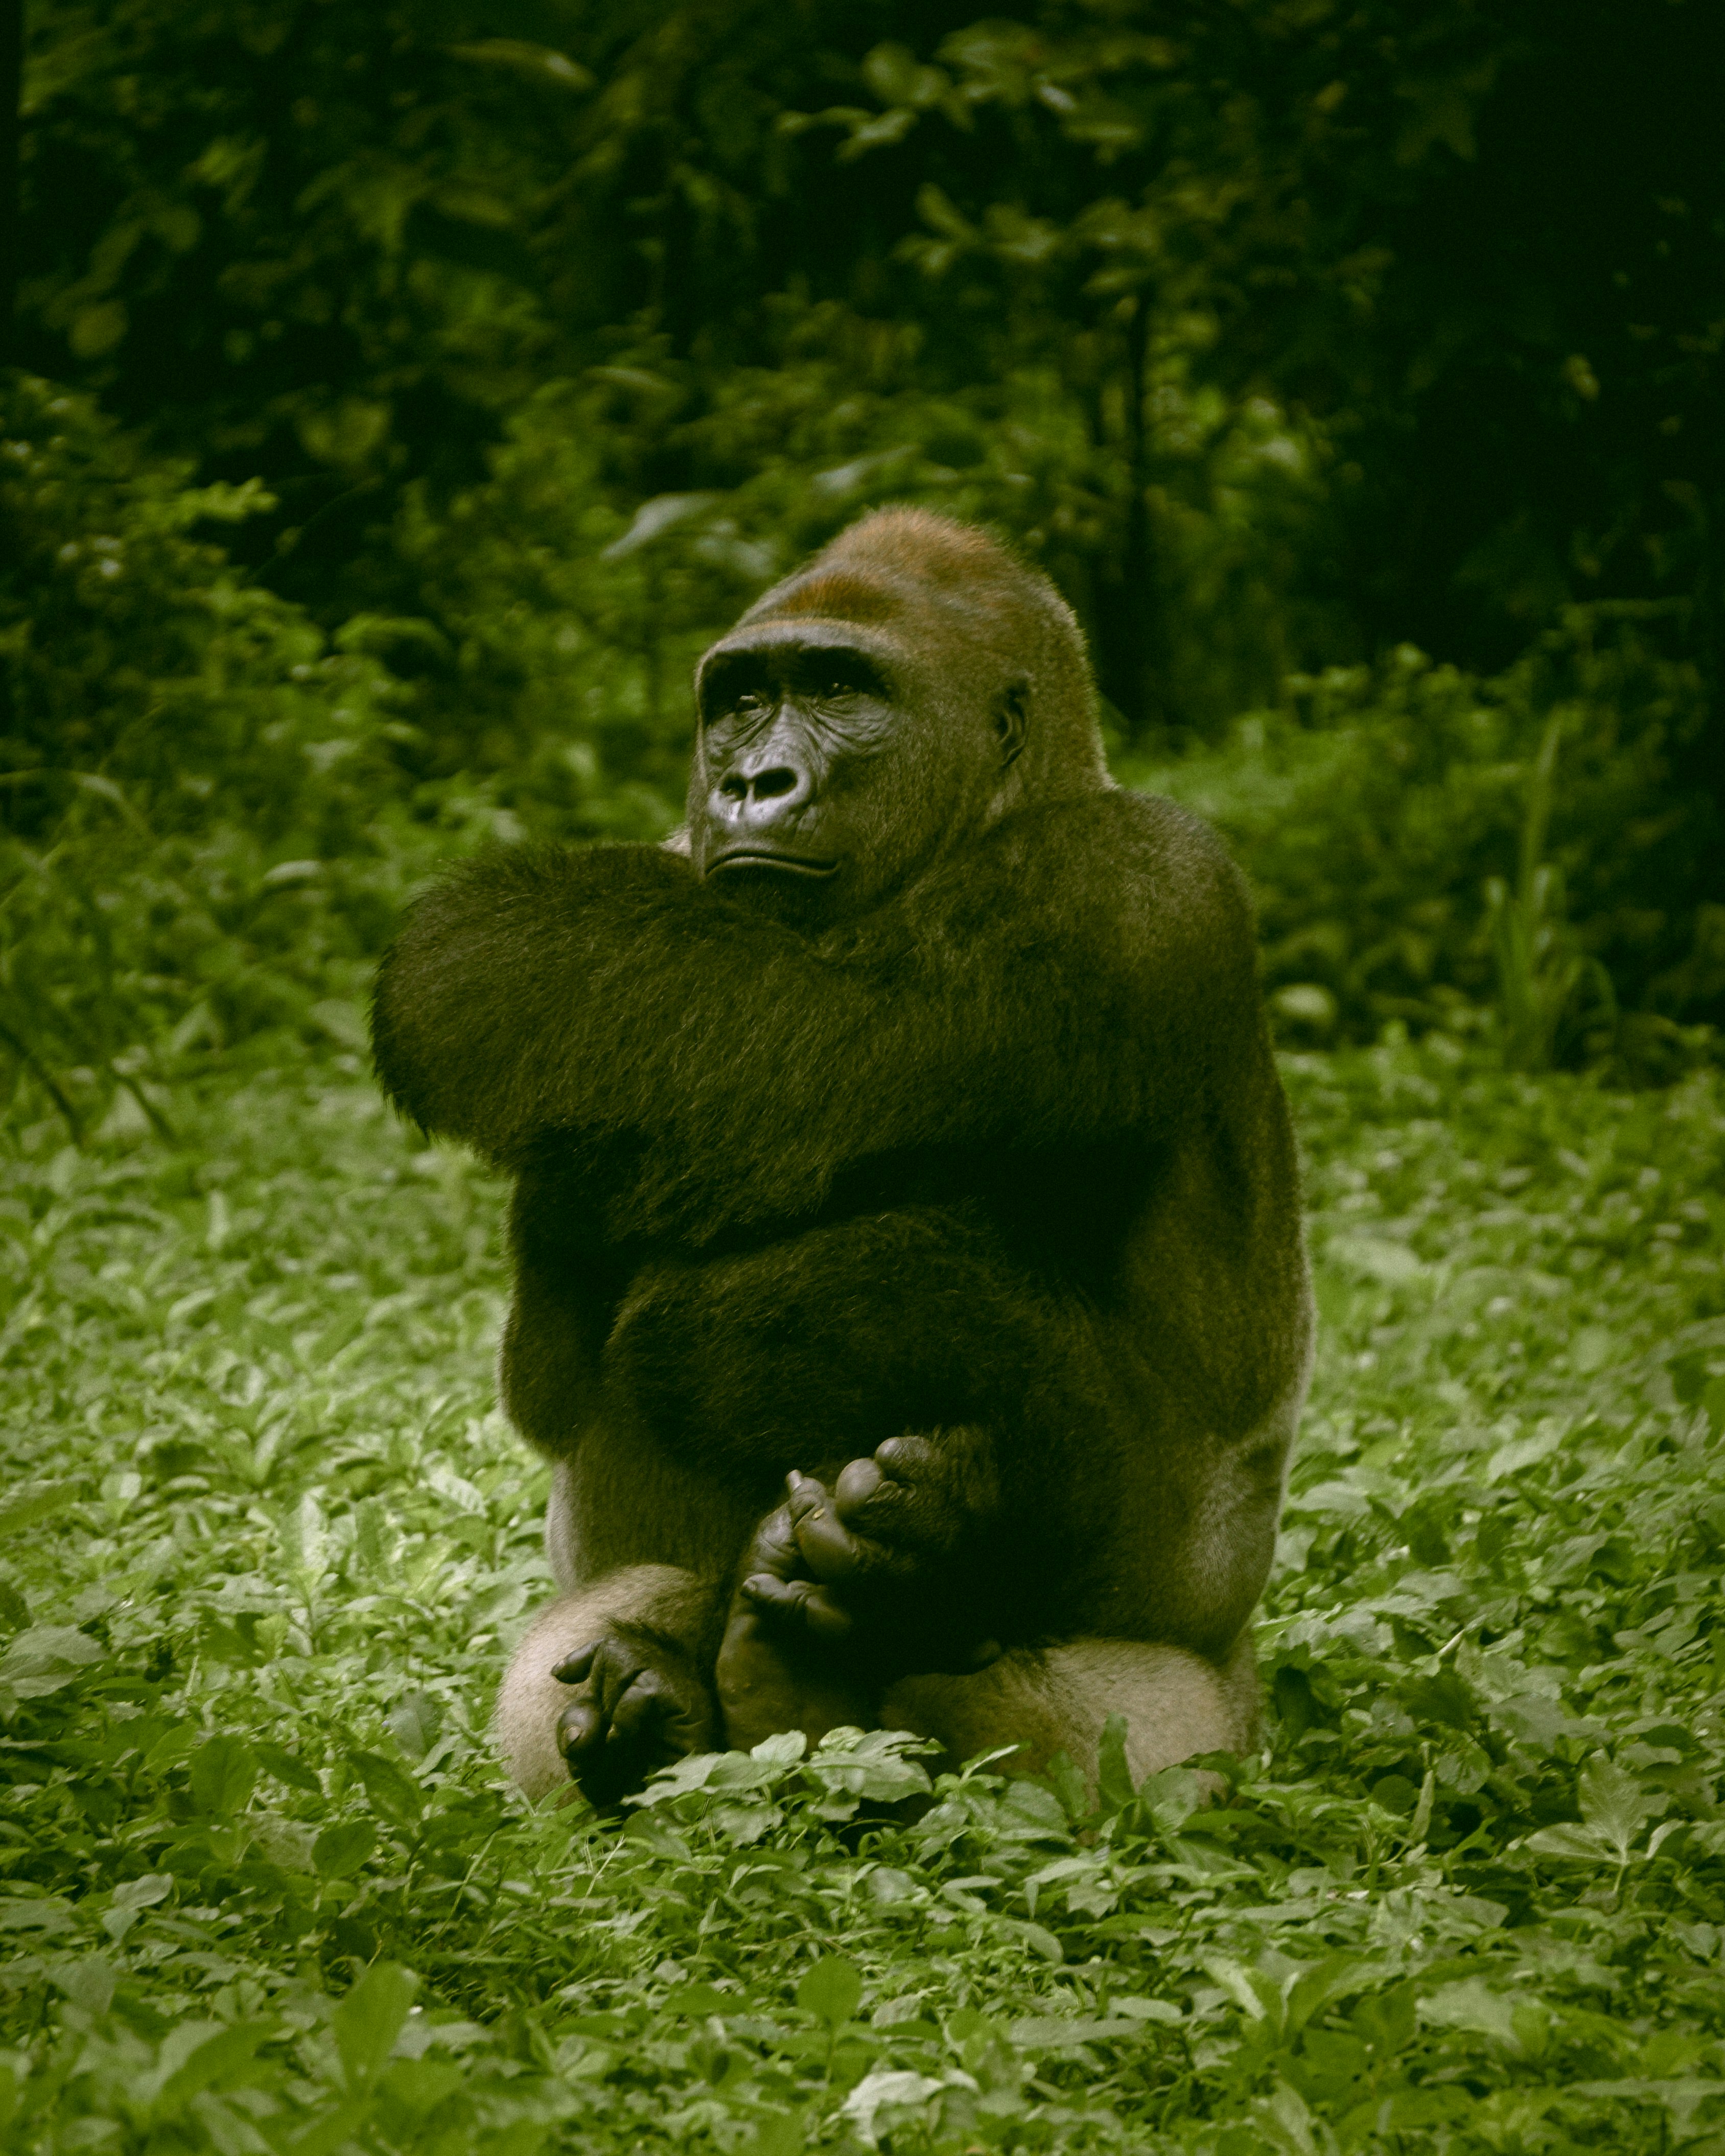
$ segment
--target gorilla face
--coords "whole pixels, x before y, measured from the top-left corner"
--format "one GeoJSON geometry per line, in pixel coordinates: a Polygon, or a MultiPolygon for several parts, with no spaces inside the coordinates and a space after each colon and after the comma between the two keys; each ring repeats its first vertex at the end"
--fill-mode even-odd
{"type": "Polygon", "coordinates": [[[856,916],[978,825],[1021,731],[1009,715],[991,724],[983,685],[929,680],[925,658],[891,632],[847,622],[803,616],[752,623],[721,639],[704,659],[697,680],[699,732],[688,801],[691,860],[697,874],[772,910],[820,921],[856,916]]]}

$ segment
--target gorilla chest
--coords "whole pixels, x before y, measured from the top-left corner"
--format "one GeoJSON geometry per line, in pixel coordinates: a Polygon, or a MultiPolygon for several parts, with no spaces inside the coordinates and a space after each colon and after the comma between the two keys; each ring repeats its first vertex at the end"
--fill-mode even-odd
{"type": "Polygon", "coordinates": [[[922,1203],[826,1219],[784,1238],[720,1255],[655,1258],[639,1270],[619,1306],[603,1358],[610,1403],[677,1450],[706,1455],[714,1447],[794,1466],[832,1454],[847,1457],[906,1430],[1017,1419],[1034,1368],[1045,1365],[1064,1298],[1056,1278],[1027,1260],[989,1205],[976,1199],[922,1203]]]}

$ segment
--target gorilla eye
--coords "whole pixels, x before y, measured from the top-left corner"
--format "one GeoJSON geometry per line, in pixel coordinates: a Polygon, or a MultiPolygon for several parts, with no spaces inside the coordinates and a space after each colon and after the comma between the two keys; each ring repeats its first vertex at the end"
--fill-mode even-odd
{"type": "Polygon", "coordinates": [[[857,666],[834,665],[821,669],[814,680],[814,696],[818,701],[829,702],[847,698],[880,694],[880,685],[870,670],[857,666]]]}

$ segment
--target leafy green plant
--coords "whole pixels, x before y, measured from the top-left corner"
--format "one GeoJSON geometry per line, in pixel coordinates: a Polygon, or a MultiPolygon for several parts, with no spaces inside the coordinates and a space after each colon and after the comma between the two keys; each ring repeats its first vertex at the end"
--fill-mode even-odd
{"type": "Polygon", "coordinates": [[[285,1032],[362,1042],[356,1002],[405,894],[457,832],[477,839],[498,827],[482,782],[459,774],[420,787],[401,763],[413,695],[365,649],[362,624],[329,639],[296,608],[253,584],[204,534],[242,525],[262,500],[256,488],[192,487],[185,468],[147,456],[86,400],[24,377],[0,392],[0,1080],[45,1099],[80,1142],[112,1113],[168,1129],[171,1089],[228,1054],[285,1032]]]}
{"type": "Polygon", "coordinates": [[[1562,1026],[1580,1021],[1576,1007],[1583,989],[1592,990],[1598,1015],[1609,1027],[1615,1017],[1615,998],[1609,975],[1598,960],[1578,950],[1566,921],[1562,873],[1543,857],[1563,715],[1558,711],[1548,720],[1529,775],[1515,888],[1497,876],[1486,882],[1486,927],[1497,975],[1498,1013],[1505,1059],[1509,1068],[1538,1071],[1551,1068],[1562,1026]]]}
{"type": "Polygon", "coordinates": [[[1725,2131],[1717,1958],[1725,1929],[1725,1100],[1709,1071],[1658,1096],[1518,1072],[1436,1034],[1426,1042],[1286,1060],[1308,1161],[1322,1353],[1259,1640],[1272,1711],[1266,1757],[1202,1763],[1227,1784],[1218,1804],[1180,1768],[1132,1790],[1117,1747],[1094,1793],[1069,1772],[1008,1784],[985,1763],[947,1774],[902,1738],[848,1735],[686,1761],[652,1784],[620,1830],[568,1809],[530,1814],[503,1784],[484,1735],[495,1676],[547,1580],[538,1529],[546,1475],[492,1409],[502,1188],[462,1158],[418,1148],[337,1050],[285,1040],[273,1062],[177,1100],[176,1137],[117,1128],[75,1149],[49,1106],[0,1139],[0,1364],[11,1473],[0,1519],[0,2106],[22,2156],[103,2145],[174,2149],[623,2150],[660,2140],[786,2156],[799,2148],[1296,2150],[1493,2156],[1517,2145],[1661,2153],[1725,2131]]]}
{"type": "Polygon", "coordinates": [[[1270,1004],[1291,1041],[1369,1037],[1387,1022],[1468,1031],[1501,994],[1516,1057],[1550,1055],[1565,1011],[1584,988],[1601,1009],[1609,993],[1657,1030],[1682,1014],[1686,998],[1711,994],[1712,975],[1692,957],[1708,932],[1706,915],[1671,903],[1712,829],[1706,802],[1673,798],[1670,775],[1700,725],[1706,698],[1693,668],[1662,654],[1651,624],[1634,609],[1577,610],[1505,674],[1481,680],[1404,646],[1378,669],[1340,669],[1289,681],[1290,708],[1246,716],[1220,745],[1196,747],[1175,762],[1120,759],[1126,783],[1168,793],[1215,823],[1228,837],[1256,893],[1270,1004]],[[1480,903],[1507,858],[1521,862],[1514,893],[1480,903]],[[1554,786],[1558,726],[1563,738],[1563,782],[1554,786]]]}

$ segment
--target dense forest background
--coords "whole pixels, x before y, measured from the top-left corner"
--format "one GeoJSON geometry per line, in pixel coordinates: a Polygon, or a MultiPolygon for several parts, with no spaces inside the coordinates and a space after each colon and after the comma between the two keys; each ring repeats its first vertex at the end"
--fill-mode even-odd
{"type": "Polygon", "coordinates": [[[0,2145],[23,2156],[635,2156],[645,2146],[722,2156],[1725,2156],[1725,137],[1709,0],[1030,0],[1010,18],[906,0],[0,0],[0,2145]],[[521,1803],[485,1734],[496,1679],[551,1584],[540,1527],[550,1476],[494,1405],[507,1296],[500,1179],[389,1116],[366,1063],[365,996],[403,901],[454,854],[503,838],[655,839],[679,819],[696,654],[765,583],[873,503],[908,499],[990,521],[1060,580],[1091,637],[1116,773],[1212,815],[1256,888],[1266,992],[1303,1152],[1319,1350],[1256,1642],[1267,1707],[1262,1749],[1132,1786],[1117,1727],[1086,1778],[948,1772],[882,1731],[682,1760],[616,1823],[521,1803]]]}
{"type": "Polygon", "coordinates": [[[872,503],[912,499],[994,523],[1060,581],[1092,638],[1117,770],[1197,804],[1224,826],[1259,890],[1271,1004],[1286,1040],[1312,1046],[1399,1025],[1487,1036],[1513,1065],[1590,1060],[1645,1081],[1703,1056],[1725,1007],[1720,373],[1725,337],[1725,146],[1702,1],[1050,0],[1005,19],[936,0],[528,0],[480,9],[446,0],[33,0],[1,10],[21,59],[10,319],[0,467],[0,1049],[15,1081],[80,1135],[112,1115],[168,1123],[177,1081],[289,1029],[355,1047],[365,975],[403,896],[442,853],[499,834],[653,837],[677,820],[693,656],[758,588],[872,503]]]}

